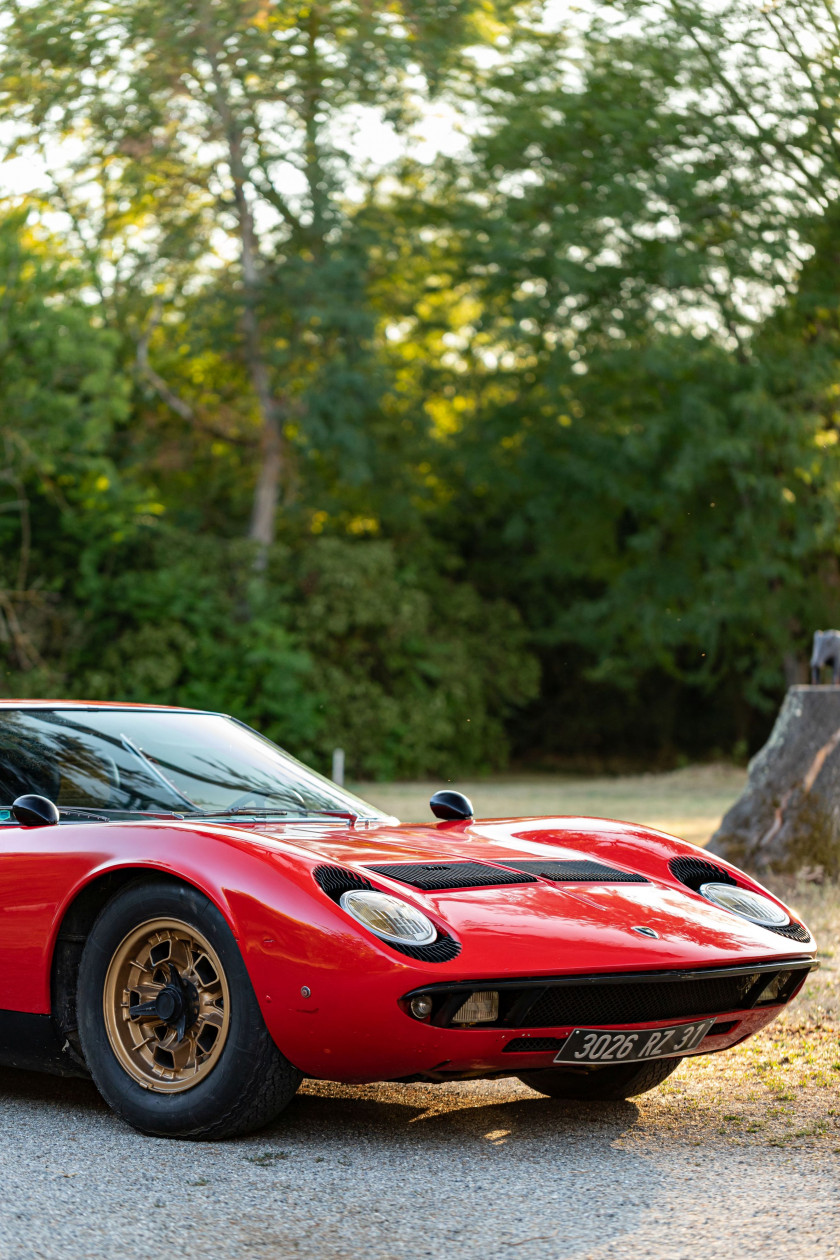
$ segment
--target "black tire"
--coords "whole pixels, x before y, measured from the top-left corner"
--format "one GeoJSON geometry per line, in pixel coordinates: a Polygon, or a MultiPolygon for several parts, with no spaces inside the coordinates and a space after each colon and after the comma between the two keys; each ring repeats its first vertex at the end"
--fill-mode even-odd
{"type": "Polygon", "coordinates": [[[197,1140],[215,1140],[240,1135],[260,1128],[277,1116],[291,1101],[303,1076],[281,1053],[268,1033],[237,943],[222,915],[206,897],[194,889],[170,880],[144,879],[128,886],[105,906],[94,924],[82,954],[78,981],[77,1002],[80,1040],[88,1068],[105,1101],[124,1121],[146,1134],[197,1140]],[[106,1023],[103,997],[110,965],[128,936],[147,922],[166,917],[194,928],[210,944],[223,970],[229,998],[225,1040],[209,1073],[177,1093],[158,1092],[135,1081],[117,1057],[106,1023]]]}
{"type": "Polygon", "coordinates": [[[531,1089],[556,1099],[584,1101],[620,1101],[647,1092],[662,1083],[680,1064],[681,1058],[669,1058],[640,1063],[606,1066],[586,1071],[578,1069],[549,1068],[519,1074],[519,1079],[531,1089]]]}

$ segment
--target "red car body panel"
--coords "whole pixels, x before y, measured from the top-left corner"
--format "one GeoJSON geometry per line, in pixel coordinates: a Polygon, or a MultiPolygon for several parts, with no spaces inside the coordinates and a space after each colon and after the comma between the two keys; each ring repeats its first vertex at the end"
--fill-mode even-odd
{"type": "MultiPolygon", "coordinates": [[[[265,825],[203,821],[76,822],[58,827],[0,826],[0,1010],[47,1015],[52,1011],[51,976],[56,942],[69,907],[91,882],[111,872],[129,869],[165,872],[195,886],[216,904],[237,938],[267,1026],[278,1047],[305,1075],[352,1082],[425,1076],[514,1072],[547,1064],[546,1054],[503,1052],[516,1028],[441,1028],[412,1018],[399,1002],[408,991],[445,982],[643,972],[767,963],[814,957],[814,942],[804,946],[717,908],[675,879],[668,867],[669,858],[699,853],[692,845],[643,827],[600,819],[538,818],[408,826],[379,823],[352,826],[320,821],[265,825]],[[319,887],[311,872],[323,862],[357,871],[382,890],[393,892],[420,909],[461,944],[460,954],[447,962],[422,962],[401,954],[365,930],[319,887]],[[504,861],[584,856],[646,876],[650,883],[563,884],[542,879],[517,885],[424,893],[369,870],[370,864],[467,860],[503,866],[504,861]],[[640,924],[656,929],[659,939],[647,939],[632,930],[640,924]]],[[[779,1006],[730,1013],[730,1031],[706,1037],[698,1053],[724,1049],[773,1019],[779,1006]]],[[[565,1036],[571,1028],[527,1028],[527,1036],[565,1036]]],[[[739,872],[739,882],[772,896],[739,872]]],[[[656,1027],[674,1020],[624,1026],[656,1027]]]]}

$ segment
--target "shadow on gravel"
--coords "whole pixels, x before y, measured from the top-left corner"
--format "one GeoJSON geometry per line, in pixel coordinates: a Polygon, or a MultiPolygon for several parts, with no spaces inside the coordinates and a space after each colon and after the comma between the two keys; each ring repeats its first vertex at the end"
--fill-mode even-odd
{"type": "Polygon", "coordinates": [[[0,1068],[0,1106],[12,1103],[53,1103],[62,1108],[78,1110],[80,1116],[108,1110],[92,1081],[79,1078],[53,1076],[11,1068],[0,1068]]]}
{"type": "Polygon", "coordinates": [[[640,1114],[637,1106],[630,1102],[576,1104],[535,1096],[494,1101],[486,1100],[470,1105],[469,1097],[460,1098],[451,1092],[437,1098],[429,1089],[419,1098],[407,1097],[405,1102],[362,1096],[338,1085],[330,1096],[306,1092],[306,1086],[277,1123],[262,1131],[263,1138],[278,1138],[288,1145],[292,1141],[298,1143],[331,1141],[340,1145],[351,1145],[363,1136],[367,1142],[380,1141],[384,1149],[393,1149],[394,1141],[447,1143],[473,1138],[497,1148],[524,1138],[536,1142],[547,1139],[581,1137],[608,1145],[635,1125],[640,1114]]]}
{"type": "Polygon", "coordinates": [[[285,1260],[345,1260],[362,1254],[376,1260],[502,1260],[509,1256],[538,1260],[584,1260],[595,1238],[605,1247],[641,1229],[648,1213],[663,1210],[663,1181],[651,1163],[624,1147],[622,1140],[638,1123],[635,1104],[573,1104],[548,1100],[507,1082],[472,1082],[459,1086],[378,1085],[353,1087],[308,1080],[288,1110],[271,1127],[242,1139],[216,1144],[159,1140],[134,1133],[109,1113],[91,1082],[10,1071],[0,1072],[0,1112],[8,1123],[0,1128],[0,1257],[4,1260],[29,1260],[35,1234],[44,1260],[109,1260],[130,1250],[136,1260],[155,1260],[163,1250],[181,1248],[185,1235],[198,1240],[196,1254],[211,1254],[218,1260],[247,1260],[256,1255],[285,1260]],[[126,1209],[125,1166],[160,1209],[154,1237],[145,1237],[147,1198],[126,1209]]]}
{"type": "MultiPolygon", "coordinates": [[[[414,1143],[459,1141],[472,1136],[500,1148],[512,1139],[578,1135],[610,1142],[634,1126],[640,1111],[631,1102],[575,1104],[535,1096],[496,1101],[484,1100],[471,1105],[469,1095],[461,1097],[456,1091],[436,1094],[433,1086],[344,1086],[327,1082],[306,1081],[288,1109],[271,1125],[257,1133],[229,1143],[225,1147],[258,1144],[277,1139],[297,1145],[335,1143],[336,1147],[351,1145],[363,1134],[368,1142],[379,1139],[388,1150],[400,1138],[414,1143]],[[405,1100],[394,1101],[393,1093],[404,1088],[405,1100]]],[[[15,1069],[0,1069],[0,1106],[14,1104],[54,1105],[62,1112],[72,1111],[81,1118],[110,1111],[91,1080],[65,1078],[15,1069]]]]}

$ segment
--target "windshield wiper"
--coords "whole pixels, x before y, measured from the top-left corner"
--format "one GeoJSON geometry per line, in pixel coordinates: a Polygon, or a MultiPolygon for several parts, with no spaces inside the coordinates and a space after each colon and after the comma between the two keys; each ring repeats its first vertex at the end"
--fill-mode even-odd
{"type": "Polygon", "coordinates": [[[253,809],[246,807],[233,808],[203,811],[186,815],[187,819],[199,817],[207,818],[218,817],[231,817],[236,816],[262,818],[269,817],[312,818],[328,817],[344,819],[350,822],[358,822],[359,815],[350,812],[313,809],[309,810],[253,809]]]}
{"type": "Polygon", "coordinates": [[[59,815],[71,815],[102,822],[111,821],[108,817],[85,809],[73,807],[59,806],[59,815]]]}
{"type": "Polygon", "coordinates": [[[184,820],[185,814],[171,811],[154,811],[126,809],[105,809],[103,813],[97,813],[77,807],[62,806],[58,806],[60,814],[67,814],[105,822],[128,820],[134,817],[168,820],[184,820]]]}
{"type": "Polygon", "coordinates": [[[120,741],[125,749],[135,755],[148,770],[153,777],[185,805],[191,809],[194,807],[194,803],[174,786],[156,764],[123,732],[120,736],[120,741]]]}
{"type": "Polygon", "coordinates": [[[186,818],[203,817],[251,816],[256,817],[281,816],[305,817],[310,815],[311,811],[295,811],[279,809],[254,809],[247,807],[238,807],[236,808],[223,808],[205,811],[190,812],[186,818]]]}

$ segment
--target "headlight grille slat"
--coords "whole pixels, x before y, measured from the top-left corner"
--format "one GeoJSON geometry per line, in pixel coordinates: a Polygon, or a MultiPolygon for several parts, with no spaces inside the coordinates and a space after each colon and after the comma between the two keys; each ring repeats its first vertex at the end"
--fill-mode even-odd
{"type": "Polygon", "coordinates": [[[805,943],[811,941],[811,935],[807,928],[803,925],[792,920],[788,925],[765,925],[766,929],[798,942],[805,943]]]}
{"type": "Polygon", "coordinates": [[[723,868],[709,861],[689,856],[671,858],[669,862],[669,868],[674,877],[684,885],[697,892],[704,883],[716,882],[736,885],[737,881],[723,868]]]}
{"type": "MultiPolygon", "coordinates": [[[[348,891],[362,890],[373,891],[375,886],[369,880],[353,871],[346,868],[324,864],[316,867],[312,870],[313,877],[324,892],[335,902],[339,902],[341,895],[348,891]]],[[[380,939],[380,943],[418,961],[437,963],[445,962],[457,957],[461,951],[461,944],[438,927],[438,939],[426,945],[413,945],[380,939]]]]}
{"type": "MultiPolygon", "coordinates": [[[[737,887],[737,881],[729,872],[709,861],[689,856],[672,858],[669,862],[669,869],[676,879],[694,891],[698,891],[703,884],[713,882],[724,883],[737,887]]],[[[812,935],[801,923],[792,919],[787,925],[778,925],[762,924],[765,929],[800,943],[809,943],[812,935]]]]}

